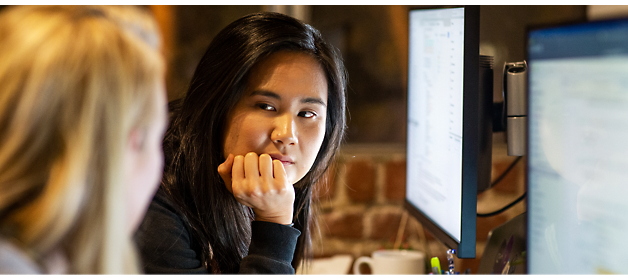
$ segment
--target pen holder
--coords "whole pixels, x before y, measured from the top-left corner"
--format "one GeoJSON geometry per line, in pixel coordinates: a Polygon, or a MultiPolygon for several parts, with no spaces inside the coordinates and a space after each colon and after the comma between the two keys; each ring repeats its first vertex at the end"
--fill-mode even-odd
{"type": "Polygon", "coordinates": [[[425,269],[424,262],[425,256],[424,252],[404,250],[380,250],[373,252],[371,257],[365,256],[360,257],[354,262],[353,269],[354,274],[360,274],[360,265],[364,263],[368,265],[371,268],[372,274],[425,274],[425,269]]]}

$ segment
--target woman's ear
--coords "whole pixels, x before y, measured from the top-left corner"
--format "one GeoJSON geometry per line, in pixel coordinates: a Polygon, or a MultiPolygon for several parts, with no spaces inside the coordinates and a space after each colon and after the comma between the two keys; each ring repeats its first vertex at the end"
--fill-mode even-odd
{"type": "Polygon", "coordinates": [[[133,173],[136,167],[138,161],[140,157],[142,148],[142,134],[138,129],[134,129],[129,133],[124,149],[124,160],[125,172],[129,173],[133,173]]]}
{"type": "Polygon", "coordinates": [[[143,150],[145,142],[146,134],[143,130],[139,129],[133,129],[129,135],[128,141],[127,144],[127,148],[129,151],[133,151],[138,152],[142,150],[143,150]]]}

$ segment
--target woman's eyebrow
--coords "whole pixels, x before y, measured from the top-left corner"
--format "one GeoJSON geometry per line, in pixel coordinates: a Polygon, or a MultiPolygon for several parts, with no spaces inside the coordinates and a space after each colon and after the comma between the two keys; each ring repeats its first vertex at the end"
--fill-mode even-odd
{"type": "MultiPolygon", "coordinates": [[[[250,96],[254,96],[258,95],[280,100],[282,99],[280,95],[276,93],[270,91],[262,90],[256,90],[251,93],[250,96]]],[[[301,103],[310,104],[318,104],[323,106],[326,107],[326,103],[321,99],[316,97],[307,97],[300,100],[301,103]]]]}
{"type": "Polygon", "coordinates": [[[305,98],[301,99],[301,103],[316,104],[323,105],[321,106],[326,107],[326,103],[321,99],[320,98],[308,97],[309,98],[305,98]]]}
{"type": "Polygon", "coordinates": [[[254,90],[250,95],[250,96],[254,96],[259,95],[268,97],[276,99],[281,100],[281,97],[277,94],[276,93],[264,90],[254,90]]]}

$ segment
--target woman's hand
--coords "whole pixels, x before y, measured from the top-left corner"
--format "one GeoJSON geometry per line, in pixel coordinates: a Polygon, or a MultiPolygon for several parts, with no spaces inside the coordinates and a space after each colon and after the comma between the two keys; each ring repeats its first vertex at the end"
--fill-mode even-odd
{"type": "Polygon", "coordinates": [[[234,157],[231,153],[226,160],[218,168],[218,172],[225,183],[228,190],[233,194],[237,201],[252,208],[255,213],[255,220],[260,221],[264,221],[282,224],[292,224],[293,208],[295,196],[294,189],[288,180],[282,163],[278,160],[274,160],[267,154],[263,154],[259,156],[254,152],[250,152],[244,156],[239,155],[234,157]]]}

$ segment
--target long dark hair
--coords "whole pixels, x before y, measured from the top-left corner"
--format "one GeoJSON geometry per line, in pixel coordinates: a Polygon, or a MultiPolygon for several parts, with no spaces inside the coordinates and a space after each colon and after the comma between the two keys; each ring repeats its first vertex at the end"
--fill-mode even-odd
{"type": "Polygon", "coordinates": [[[332,46],[326,43],[316,29],[291,17],[276,13],[257,13],[240,18],[226,27],[213,39],[196,69],[185,98],[171,102],[172,120],[164,141],[166,164],[161,187],[185,215],[191,229],[192,238],[202,247],[202,260],[208,270],[214,273],[237,273],[242,258],[247,255],[251,232],[250,225],[253,215],[251,209],[238,203],[225,186],[217,171],[217,167],[225,160],[223,153],[223,140],[228,114],[240,99],[247,82],[250,70],[260,60],[276,52],[285,51],[305,53],[316,59],[324,70],[328,84],[327,117],[325,137],[312,168],[295,186],[294,227],[301,231],[292,263],[293,267],[312,256],[310,229],[313,221],[310,206],[312,202],[312,189],[326,171],[338,150],[344,136],[346,125],[345,107],[346,72],[340,55],[332,46]]]}

